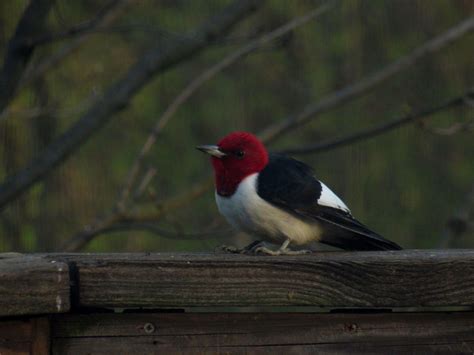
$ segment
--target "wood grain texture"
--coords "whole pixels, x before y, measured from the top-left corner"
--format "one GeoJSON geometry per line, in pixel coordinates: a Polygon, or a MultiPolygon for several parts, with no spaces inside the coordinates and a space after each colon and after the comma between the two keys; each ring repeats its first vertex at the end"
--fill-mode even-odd
{"type": "Polygon", "coordinates": [[[447,313],[354,314],[255,313],[133,314],[56,315],[53,319],[53,354],[107,354],[141,353],[226,354],[255,353],[266,354],[283,353],[287,354],[324,353],[362,353],[393,354],[408,353],[427,354],[440,353],[471,354],[474,350],[474,312],[447,313]]]}
{"type": "Polygon", "coordinates": [[[67,263],[42,258],[34,256],[26,256],[11,254],[0,254],[0,316],[54,313],[65,312],[69,310],[70,296],[69,273],[67,263]]]}
{"type": "Polygon", "coordinates": [[[28,355],[30,351],[32,335],[32,326],[30,322],[26,320],[16,321],[18,320],[11,320],[7,321],[0,321],[0,355],[9,355],[13,354],[18,355],[28,355]]]}
{"type": "Polygon", "coordinates": [[[31,352],[32,355],[49,355],[51,348],[51,328],[49,319],[45,317],[35,318],[31,319],[33,331],[32,337],[31,352]]]}
{"type": "Polygon", "coordinates": [[[51,336],[50,331],[50,326],[48,318],[44,317],[35,317],[35,318],[16,320],[0,320],[0,355],[18,355],[22,354],[29,355],[46,355],[50,354],[50,340],[51,336]]]}
{"type": "Polygon", "coordinates": [[[235,255],[193,254],[58,254],[45,257],[74,263],[77,267],[79,286],[79,305],[85,307],[133,308],[140,307],[157,308],[169,307],[173,308],[218,306],[314,306],[332,308],[371,308],[474,306],[474,251],[463,251],[449,250],[445,251],[348,252],[322,252],[311,255],[291,257],[284,256],[274,257],[263,256],[259,257],[235,255]]]}

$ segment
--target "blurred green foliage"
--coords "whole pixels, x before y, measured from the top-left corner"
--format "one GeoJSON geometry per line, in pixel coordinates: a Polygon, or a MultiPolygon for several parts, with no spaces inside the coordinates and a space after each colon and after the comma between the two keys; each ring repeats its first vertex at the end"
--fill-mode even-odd
{"type": "MultiPolygon", "coordinates": [[[[345,0],[317,20],[297,29],[290,35],[249,55],[207,83],[179,110],[166,127],[144,164],[158,169],[150,187],[159,199],[164,200],[186,191],[191,185],[210,176],[210,165],[206,157],[193,149],[196,144],[212,143],[232,130],[260,131],[266,126],[300,110],[303,106],[364,77],[403,55],[472,14],[474,10],[473,1],[417,0],[345,0]]],[[[230,35],[184,63],[154,78],[132,101],[127,109],[118,114],[75,154],[0,214],[0,251],[52,251],[93,220],[111,208],[132,164],[152,126],[176,95],[196,76],[244,43],[249,34],[268,31],[317,6],[319,1],[289,1],[272,0],[236,28],[230,35]]],[[[356,217],[380,233],[408,248],[435,248],[441,244],[446,222],[464,203],[467,193],[474,183],[474,143],[472,131],[444,136],[433,134],[419,124],[412,124],[373,139],[324,153],[298,157],[314,167],[318,177],[324,181],[346,201],[356,217]]],[[[161,41],[175,40],[224,6],[228,1],[197,1],[137,0],[108,29],[91,34],[80,47],[41,78],[23,87],[10,107],[11,116],[0,121],[0,180],[22,168],[55,137],[71,125],[88,106],[90,100],[104,92],[149,47],[161,41]],[[30,117],[21,113],[42,106],[54,111],[30,117]]],[[[270,149],[281,149],[309,142],[322,141],[390,120],[413,110],[427,108],[465,91],[474,84],[473,38],[470,34],[434,55],[423,60],[363,97],[329,112],[273,143],[270,149]]],[[[229,235],[211,239],[185,240],[168,239],[146,232],[129,231],[99,236],[87,247],[86,251],[169,251],[212,250],[217,244],[237,242],[229,235]]],[[[191,233],[226,226],[217,216],[213,192],[209,192],[182,208],[171,212],[157,222],[163,229],[191,233]]],[[[48,18],[51,31],[58,32],[93,17],[106,1],[71,1],[59,0],[48,18]]],[[[2,56],[27,0],[0,1],[0,51],[2,56]]],[[[446,127],[472,118],[472,110],[461,108],[435,114],[423,124],[429,127],[446,127]]],[[[53,54],[67,43],[69,39],[44,45],[35,54],[33,64],[53,54]]],[[[460,247],[474,247],[474,238],[472,234],[453,245],[460,247]]]]}

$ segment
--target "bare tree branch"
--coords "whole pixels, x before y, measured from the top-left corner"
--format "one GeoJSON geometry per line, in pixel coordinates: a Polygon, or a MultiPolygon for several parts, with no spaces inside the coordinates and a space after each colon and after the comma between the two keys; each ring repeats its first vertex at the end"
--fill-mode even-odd
{"type": "Polygon", "coordinates": [[[7,109],[3,111],[0,115],[0,123],[7,120],[15,117],[16,118],[26,119],[26,120],[34,118],[45,115],[52,115],[57,113],[57,109],[52,107],[34,107],[26,109],[18,110],[13,110],[7,109]]]}
{"type": "Polygon", "coordinates": [[[43,32],[46,25],[46,19],[52,4],[52,0],[36,0],[30,2],[26,8],[18,24],[14,35],[9,41],[7,50],[4,59],[3,66],[0,72],[0,113],[2,113],[16,93],[19,82],[32,56],[35,46],[25,44],[22,39],[33,35],[39,32],[43,32]]]}
{"type": "MultiPolygon", "coordinates": [[[[120,207],[116,208],[107,214],[99,217],[92,223],[88,225],[81,231],[65,242],[59,249],[62,251],[76,251],[80,250],[97,236],[101,234],[103,230],[107,230],[123,223],[134,224],[154,224],[164,215],[170,211],[180,208],[187,205],[194,200],[198,198],[208,191],[213,184],[213,180],[208,180],[205,184],[199,183],[194,186],[184,194],[172,198],[161,203],[155,205],[154,211],[150,212],[149,210],[128,212],[121,209],[120,207]]],[[[148,174],[146,174],[140,185],[146,180],[148,174]]]]}
{"type": "Polygon", "coordinates": [[[178,240],[194,240],[199,239],[210,238],[223,235],[225,234],[232,233],[232,229],[230,228],[214,231],[191,233],[187,233],[175,232],[165,229],[161,227],[155,223],[137,222],[130,221],[132,222],[124,222],[115,224],[107,228],[101,229],[103,230],[98,230],[96,236],[106,233],[120,232],[134,230],[139,230],[151,232],[160,236],[167,239],[178,240]]]}
{"type": "MultiPolygon", "coordinates": [[[[428,126],[423,123],[422,128],[430,133],[437,135],[450,136],[456,134],[460,132],[466,132],[474,130],[474,116],[467,121],[463,122],[457,122],[453,124],[448,127],[438,128],[428,126]]],[[[474,108],[474,88],[472,88],[470,95],[465,97],[464,102],[469,108],[474,108]]]]}
{"type": "Polygon", "coordinates": [[[147,231],[158,235],[163,238],[175,240],[193,240],[216,237],[228,234],[232,232],[231,228],[214,231],[195,233],[188,233],[174,232],[161,227],[155,223],[145,222],[123,221],[125,222],[110,223],[110,225],[104,226],[97,226],[89,230],[84,230],[73,238],[62,250],[66,252],[73,252],[83,249],[85,245],[96,237],[103,234],[121,232],[133,230],[138,231],[147,231]]]}
{"type": "MultiPolygon", "coordinates": [[[[16,90],[18,90],[41,77],[49,70],[57,66],[59,62],[72,53],[77,49],[87,40],[89,32],[81,34],[69,43],[60,48],[57,52],[35,64],[31,61],[25,70],[16,90]]],[[[87,100],[74,108],[60,111],[56,108],[34,108],[22,110],[11,110],[5,109],[0,115],[0,122],[13,118],[31,119],[41,115],[70,116],[75,115],[86,108],[85,104],[89,105],[93,101],[87,100]]],[[[122,13],[124,8],[135,0],[114,0],[100,11],[96,18],[90,21],[93,25],[93,29],[106,26],[114,21],[122,13]]]]}
{"type": "Polygon", "coordinates": [[[319,101],[308,105],[301,111],[291,116],[268,127],[259,135],[265,142],[269,142],[311,120],[321,114],[353,99],[359,97],[373,89],[401,71],[410,67],[416,63],[422,58],[440,50],[458,39],[474,30],[474,17],[473,15],[440,35],[428,41],[408,54],[385,67],[379,71],[359,81],[325,97],[319,101]]]}
{"type": "Polygon", "coordinates": [[[61,32],[53,33],[45,33],[38,35],[38,33],[34,33],[29,36],[21,38],[22,44],[26,46],[40,46],[55,41],[62,40],[94,31],[96,31],[103,20],[109,13],[124,2],[121,0],[112,0],[98,11],[95,17],[90,20],[84,22],[73,26],[61,32]]]}
{"type": "Polygon", "coordinates": [[[174,210],[187,206],[192,201],[204,195],[208,190],[214,186],[213,179],[208,179],[206,180],[195,184],[187,191],[169,199],[164,201],[159,201],[154,204],[154,208],[151,212],[149,208],[141,209],[136,207],[136,210],[126,214],[125,219],[137,222],[155,222],[164,215],[174,210]]]}
{"type": "Polygon", "coordinates": [[[439,128],[429,127],[424,126],[423,128],[427,131],[431,133],[436,135],[447,136],[451,136],[458,133],[462,132],[466,132],[474,130],[474,119],[472,119],[466,122],[457,122],[453,124],[448,127],[439,128]]]}
{"type": "Polygon", "coordinates": [[[455,214],[449,218],[445,225],[445,229],[444,233],[442,237],[440,247],[445,248],[456,247],[456,244],[463,235],[472,231],[474,231],[474,184],[466,195],[466,198],[463,204],[455,214]]]}
{"type": "Polygon", "coordinates": [[[281,151],[280,153],[297,155],[323,152],[344,146],[352,144],[356,142],[372,138],[400,127],[404,125],[418,121],[423,118],[448,109],[466,104],[466,98],[470,97],[474,98],[474,89],[472,89],[461,96],[456,97],[434,107],[413,113],[407,115],[362,131],[329,141],[320,143],[305,145],[301,147],[289,148],[281,151]]]}
{"type": "Polygon", "coordinates": [[[155,176],[156,176],[157,172],[156,168],[152,167],[150,167],[143,177],[141,182],[136,189],[134,194],[133,199],[136,200],[143,194],[155,176]]]}
{"type": "Polygon", "coordinates": [[[73,116],[78,114],[82,112],[87,109],[95,96],[84,99],[80,104],[73,107],[65,107],[59,110],[56,106],[42,107],[35,107],[28,109],[21,109],[17,110],[8,108],[0,115],[0,124],[4,121],[10,119],[11,117],[20,118],[24,120],[30,120],[42,116],[62,117],[69,116],[73,116]]]}
{"type": "MultiPolygon", "coordinates": [[[[144,212],[140,211],[129,212],[123,211],[117,208],[105,215],[97,218],[94,222],[88,225],[81,231],[65,242],[59,249],[62,251],[76,251],[80,250],[97,236],[103,231],[112,230],[118,225],[126,224],[130,225],[129,229],[133,229],[131,225],[153,225],[164,215],[170,211],[185,206],[202,195],[209,190],[214,181],[210,180],[205,184],[199,183],[192,187],[190,192],[170,199],[164,202],[160,205],[157,205],[155,211],[151,212],[147,211],[144,212]]],[[[146,175],[142,181],[145,181],[146,175]]]]}
{"type": "Polygon", "coordinates": [[[85,31],[78,33],[78,37],[73,39],[68,43],[62,46],[59,50],[48,57],[43,59],[34,65],[28,66],[20,82],[19,87],[24,87],[39,77],[43,76],[46,72],[58,65],[58,63],[76,50],[86,41],[91,33],[99,28],[104,28],[115,21],[125,7],[136,0],[115,0],[111,2],[99,12],[95,18],[89,21],[90,31],[85,31]]]}
{"type": "Polygon", "coordinates": [[[121,215],[114,210],[106,215],[99,217],[92,223],[84,227],[84,229],[78,233],[72,238],[64,243],[65,244],[58,249],[64,251],[76,251],[82,249],[88,242],[101,233],[101,231],[106,230],[115,224],[120,223],[121,215]]]}
{"type": "Polygon", "coordinates": [[[253,10],[261,2],[254,0],[237,0],[228,6],[184,39],[178,43],[174,42],[154,49],[145,54],[138,62],[101,97],[91,107],[75,124],[51,144],[23,170],[8,178],[0,187],[0,211],[7,204],[61,163],[83,144],[87,139],[101,128],[113,115],[126,107],[132,97],[155,75],[187,59],[201,50],[214,39],[225,34],[231,27],[253,10]]]}

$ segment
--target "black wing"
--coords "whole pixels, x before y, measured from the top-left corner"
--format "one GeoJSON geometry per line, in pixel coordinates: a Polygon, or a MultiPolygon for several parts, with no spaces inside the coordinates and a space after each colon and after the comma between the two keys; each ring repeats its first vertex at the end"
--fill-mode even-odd
{"type": "Polygon", "coordinates": [[[320,242],[348,250],[400,250],[401,247],[372,231],[355,219],[347,212],[341,209],[324,206],[317,203],[322,191],[321,183],[314,177],[312,169],[305,164],[286,156],[271,154],[269,163],[259,175],[257,190],[260,197],[280,208],[302,219],[311,220],[317,220],[323,227],[323,233],[320,242]]]}

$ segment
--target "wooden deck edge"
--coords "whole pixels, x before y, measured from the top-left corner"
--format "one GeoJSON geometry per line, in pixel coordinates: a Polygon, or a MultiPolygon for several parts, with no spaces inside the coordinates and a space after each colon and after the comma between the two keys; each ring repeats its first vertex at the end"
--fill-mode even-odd
{"type": "Polygon", "coordinates": [[[250,313],[202,313],[198,314],[160,313],[145,314],[141,313],[117,314],[63,315],[52,316],[52,349],[55,354],[101,353],[219,353],[234,354],[258,352],[263,354],[286,353],[290,352],[299,353],[420,353],[472,353],[474,346],[474,312],[453,313],[353,314],[250,313]]]}
{"type": "Polygon", "coordinates": [[[418,309],[430,310],[465,309],[474,306],[474,250],[469,250],[372,252],[323,252],[305,256],[260,257],[222,254],[174,253],[73,254],[0,255],[0,316],[16,316],[36,314],[50,314],[91,309],[205,309],[209,307],[225,310],[231,307],[261,310],[277,308],[310,307],[314,310],[349,309],[395,310],[418,309]]]}
{"type": "Polygon", "coordinates": [[[68,312],[70,309],[70,284],[68,263],[52,259],[48,259],[33,255],[9,255],[0,254],[0,316],[17,316],[22,315],[45,314],[68,312]]]}

